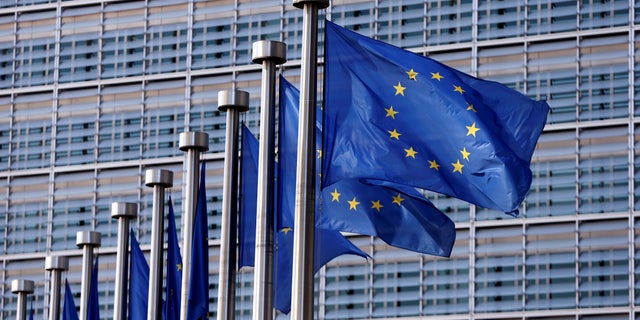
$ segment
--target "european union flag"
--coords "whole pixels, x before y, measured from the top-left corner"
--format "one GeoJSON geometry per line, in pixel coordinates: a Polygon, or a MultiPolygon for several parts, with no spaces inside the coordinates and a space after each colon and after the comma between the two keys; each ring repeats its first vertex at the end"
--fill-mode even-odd
{"type": "Polygon", "coordinates": [[[535,101],[499,83],[478,79],[428,58],[358,34],[327,21],[325,34],[324,135],[323,188],[347,178],[364,178],[382,180],[408,185],[449,195],[480,206],[517,214],[517,209],[529,190],[531,182],[530,160],[538,138],[545,124],[549,107],[545,102],[535,101]]]}
{"type": "MultiPolygon", "coordinates": [[[[243,126],[242,145],[241,195],[240,218],[241,224],[240,239],[240,246],[244,253],[240,256],[245,258],[239,266],[253,266],[255,251],[255,222],[257,195],[258,141],[248,129],[243,126]],[[242,221],[252,221],[252,228],[250,223],[243,224],[242,221]]],[[[275,294],[274,307],[284,313],[288,313],[291,307],[293,238],[293,232],[291,227],[286,227],[279,230],[274,237],[275,264],[274,287],[275,294]]],[[[316,252],[315,267],[316,271],[336,257],[343,254],[354,254],[367,257],[365,253],[355,246],[337,231],[316,229],[316,252]]],[[[277,216],[288,215],[293,216],[293,211],[278,213],[277,216]]],[[[287,207],[293,209],[293,205],[287,207]]]]}
{"type": "Polygon", "coordinates": [[[67,279],[65,279],[65,296],[63,304],[63,309],[62,320],[77,320],[79,319],[71,290],[67,279]]]}
{"type": "MultiPolygon", "coordinates": [[[[390,193],[398,199],[410,199],[406,203],[397,202],[397,208],[391,207],[385,208],[385,212],[390,216],[381,216],[377,214],[365,214],[355,215],[348,207],[336,205],[329,193],[323,191],[322,204],[322,209],[316,217],[318,228],[323,229],[346,231],[361,234],[377,236],[387,243],[394,246],[423,253],[444,256],[449,256],[455,240],[455,227],[454,223],[414,189],[390,184],[386,186],[361,183],[351,179],[350,183],[340,182],[340,191],[380,199],[391,200],[390,193]],[[387,189],[391,186],[396,186],[395,190],[387,189]]],[[[297,127],[289,125],[285,122],[297,122],[299,97],[299,91],[281,76],[280,119],[285,119],[281,124],[281,138],[280,157],[295,155],[295,148],[297,135],[297,127]]],[[[322,150],[318,147],[318,158],[322,159],[322,150]]],[[[362,206],[359,212],[364,213],[368,207],[362,206]]],[[[320,136],[320,124],[317,124],[317,136],[320,136]]],[[[293,211],[293,198],[289,204],[293,211]]],[[[280,188],[288,188],[287,183],[280,188]]]]}
{"type": "Polygon", "coordinates": [[[171,197],[169,199],[168,227],[167,254],[167,267],[165,303],[164,306],[164,315],[166,320],[176,320],[180,318],[181,291],[182,273],[182,263],[178,241],[174,210],[171,197]]]}
{"type": "Polygon", "coordinates": [[[192,257],[190,273],[191,275],[189,292],[188,293],[188,300],[187,319],[195,319],[193,320],[207,319],[208,315],[209,286],[208,271],[208,231],[206,193],[205,176],[206,167],[203,160],[201,167],[199,188],[197,200],[192,247],[192,257]]]}
{"type": "Polygon", "coordinates": [[[33,300],[31,300],[30,308],[29,319],[30,320],[34,320],[34,315],[33,300]]]}
{"type": "Polygon", "coordinates": [[[149,278],[149,267],[147,262],[133,231],[130,234],[131,243],[129,297],[128,311],[129,320],[147,320],[149,278]]]}
{"type": "Polygon", "coordinates": [[[98,287],[98,257],[96,257],[95,260],[92,273],[92,279],[91,279],[87,314],[87,320],[100,320],[99,310],[98,287]]]}
{"type": "Polygon", "coordinates": [[[255,241],[256,223],[257,201],[257,185],[259,145],[258,141],[247,127],[243,125],[241,145],[240,182],[240,196],[238,216],[239,221],[238,225],[239,247],[239,268],[246,266],[254,266],[255,260],[255,241]]]}

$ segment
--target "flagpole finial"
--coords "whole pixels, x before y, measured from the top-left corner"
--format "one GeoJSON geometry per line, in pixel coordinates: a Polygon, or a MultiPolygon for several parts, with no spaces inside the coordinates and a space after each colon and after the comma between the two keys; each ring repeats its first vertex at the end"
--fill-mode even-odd
{"type": "Polygon", "coordinates": [[[45,259],[45,270],[49,271],[56,270],[68,270],[68,258],[65,256],[47,256],[45,259]]]}
{"type": "Polygon", "coordinates": [[[18,294],[19,293],[33,293],[34,289],[34,281],[30,280],[18,279],[11,281],[11,289],[12,293],[18,294]]]}
{"type": "Polygon", "coordinates": [[[209,141],[208,143],[209,136],[207,133],[201,132],[184,132],[179,134],[179,149],[182,151],[187,151],[190,149],[196,149],[201,152],[205,152],[209,150],[209,141]]]}
{"type": "Polygon", "coordinates": [[[99,232],[93,231],[78,231],[76,237],[76,244],[78,247],[89,246],[100,246],[101,244],[101,235],[99,232]]]}
{"type": "Polygon", "coordinates": [[[329,5],[329,0],[293,0],[293,5],[297,8],[301,9],[303,8],[305,4],[315,4],[318,10],[319,9],[323,9],[328,7],[329,5]]]}
{"type": "Polygon", "coordinates": [[[156,169],[150,169],[145,172],[145,186],[152,187],[156,185],[167,188],[173,186],[173,172],[168,170],[156,169]]]}
{"type": "Polygon", "coordinates": [[[135,218],[137,215],[138,208],[136,203],[118,202],[113,202],[111,205],[111,216],[113,219],[124,218],[135,218]]]}
{"type": "Polygon", "coordinates": [[[253,43],[252,50],[252,61],[255,63],[261,63],[266,60],[270,61],[277,65],[278,64],[282,64],[286,62],[286,45],[284,42],[276,41],[261,40],[253,43]]]}
{"type": "Polygon", "coordinates": [[[245,112],[249,110],[249,93],[245,91],[239,90],[223,90],[218,92],[218,109],[221,111],[226,111],[231,108],[237,109],[240,112],[245,112]]]}

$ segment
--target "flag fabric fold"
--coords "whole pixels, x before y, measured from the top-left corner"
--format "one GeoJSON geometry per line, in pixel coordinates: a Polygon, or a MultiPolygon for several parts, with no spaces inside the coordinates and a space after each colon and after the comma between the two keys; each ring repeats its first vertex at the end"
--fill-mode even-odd
{"type": "Polygon", "coordinates": [[[194,225],[194,229],[192,245],[192,259],[190,267],[190,274],[191,278],[189,283],[187,319],[199,320],[202,319],[207,319],[208,315],[209,286],[208,271],[208,233],[207,210],[206,196],[205,173],[206,169],[204,160],[201,165],[199,187],[194,225]]]}
{"type": "MultiPolygon", "coordinates": [[[[240,221],[253,221],[253,226],[249,223],[241,224],[240,239],[240,246],[245,248],[244,256],[248,258],[241,262],[240,266],[254,266],[255,245],[250,247],[249,243],[255,244],[255,222],[257,195],[258,141],[248,129],[243,125],[242,146],[242,168],[246,168],[241,171],[241,200],[240,221]],[[248,208],[253,208],[251,212],[248,208]]],[[[274,237],[275,254],[274,263],[274,307],[281,312],[289,313],[291,306],[291,288],[293,244],[293,228],[285,227],[276,231],[274,237]]],[[[331,230],[316,230],[316,254],[314,266],[316,271],[336,257],[343,254],[353,254],[365,257],[369,257],[338,232],[331,230]]],[[[276,215],[288,214],[293,215],[293,211],[285,213],[277,213],[276,215]]]]}
{"type": "Polygon", "coordinates": [[[87,320],[99,320],[100,318],[99,306],[98,285],[98,272],[99,260],[97,255],[93,266],[92,277],[89,290],[89,297],[87,315],[87,320]]]}
{"type": "Polygon", "coordinates": [[[545,124],[549,107],[545,102],[533,100],[499,83],[478,79],[431,59],[361,35],[327,21],[325,30],[324,127],[323,188],[344,179],[376,179],[408,185],[449,195],[483,207],[495,209],[514,214],[530,188],[532,177],[530,167],[530,160],[539,136],[545,124]]]}
{"type": "Polygon", "coordinates": [[[166,287],[164,307],[164,311],[163,313],[166,320],[178,320],[180,317],[182,274],[182,263],[178,241],[174,210],[171,197],[169,197],[169,202],[167,236],[167,264],[166,287]]]}
{"type": "MultiPolygon", "coordinates": [[[[366,183],[353,179],[347,181],[340,181],[322,191],[322,197],[316,203],[322,205],[316,217],[318,230],[336,230],[368,235],[377,236],[390,245],[422,253],[443,256],[449,256],[455,241],[455,224],[443,213],[438,210],[432,203],[413,188],[387,183],[366,183]],[[372,203],[363,201],[356,215],[354,210],[344,206],[349,199],[342,198],[342,206],[336,203],[336,198],[332,198],[331,193],[338,187],[342,193],[360,197],[371,197],[372,201],[390,203],[394,199],[408,199],[403,203],[398,200],[395,206],[379,207],[377,212],[366,210],[372,208],[372,203]]],[[[281,76],[281,112],[281,145],[279,149],[280,161],[284,163],[283,157],[295,157],[295,150],[298,127],[290,123],[297,123],[298,114],[299,90],[281,76]]],[[[288,193],[294,193],[294,183],[285,183],[280,189],[288,193]]],[[[282,201],[282,205],[290,205],[293,211],[293,198],[288,202],[282,201]]],[[[321,124],[317,123],[317,136],[321,137],[321,124]]],[[[323,154],[321,148],[318,148],[318,158],[322,160],[323,154]]],[[[295,176],[290,178],[295,182],[295,176]]]]}
{"type": "Polygon", "coordinates": [[[149,276],[149,266],[137,240],[133,231],[131,231],[130,236],[131,243],[130,264],[129,300],[128,309],[129,320],[147,320],[149,276]]]}
{"type": "Polygon", "coordinates": [[[254,266],[255,256],[255,241],[256,223],[257,201],[257,187],[259,145],[258,141],[247,127],[243,125],[242,127],[240,177],[240,197],[238,215],[238,226],[239,252],[238,267],[249,266],[254,266]]]}
{"type": "Polygon", "coordinates": [[[62,320],[79,320],[73,296],[67,279],[65,279],[65,295],[63,305],[63,309],[62,320]]]}

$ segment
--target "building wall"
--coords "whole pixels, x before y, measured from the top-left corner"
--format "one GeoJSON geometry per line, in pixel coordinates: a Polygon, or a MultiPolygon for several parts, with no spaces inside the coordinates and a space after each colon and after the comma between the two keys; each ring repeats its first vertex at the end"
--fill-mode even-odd
{"type": "MultiPolygon", "coordinates": [[[[320,272],[316,283],[318,319],[635,319],[640,301],[640,227],[638,179],[640,137],[636,135],[640,106],[636,78],[640,76],[640,43],[636,39],[640,29],[640,2],[628,0],[510,0],[416,0],[390,1],[334,0],[321,16],[364,34],[434,58],[480,78],[499,81],[536,99],[547,100],[552,110],[532,160],[533,184],[517,219],[436,194],[428,194],[457,224],[458,237],[451,258],[437,258],[392,248],[374,238],[355,236],[350,238],[373,257],[371,261],[342,256],[320,272]]],[[[53,254],[70,255],[70,270],[65,274],[78,298],[80,289],[81,253],[74,244],[77,230],[101,231],[100,286],[103,319],[111,319],[115,271],[116,221],[110,218],[109,205],[116,201],[139,202],[140,216],[133,228],[146,250],[150,241],[152,189],[143,186],[144,172],[151,167],[174,170],[174,187],[169,190],[179,218],[182,211],[183,152],[177,146],[178,134],[187,130],[208,132],[211,151],[206,153],[210,251],[210,315],[215,316],[220,225],[225,116],[217,111],[217,91],[235,88],[251,92],[250,110],[242,119],[257,133],[261,67],[251,62],[251,43],[261,39],[286,41],[288,61],[281,70],[293,84],[299,81],[302,12],[286,0],[156,0],[134,1],[90,0],[1,0],[0,5],[0,222],[0,319],[15,318],[16,298],[9,290],[12,279],[34,279],[36,318],[42,318],[48,306],[49,276],[44,270],[44,257],[53,254]]],[[[252,271],[243,269],[238,276],[237,319],[251,318],[252,271]]]]}

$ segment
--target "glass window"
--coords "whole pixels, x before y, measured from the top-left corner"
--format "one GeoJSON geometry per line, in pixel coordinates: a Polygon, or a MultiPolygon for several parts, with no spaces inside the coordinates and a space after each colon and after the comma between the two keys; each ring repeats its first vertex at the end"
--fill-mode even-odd
{"type": "Polygon", "coordinates": [[[624,306],[629,304],[629,252],[628,243],[629,239],[628,222],[625,218],[618,220],[606,220],[581,222],[578,229],[579,237],[579,307],[597,307],[624,306]]]}
{"type": "Polygon", "coordinates": [[[495,39],[520,36],[524,34],[525,26],[524,19],[525,15],[524,4],[525,0],[509,1],[481,0],[478,5],[478,38],[482,40],[495,39]]]}

